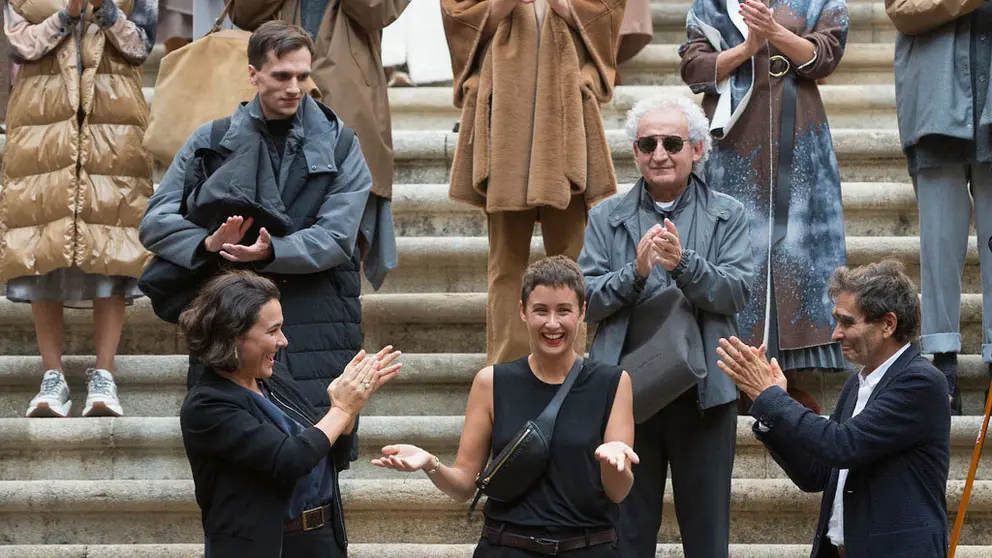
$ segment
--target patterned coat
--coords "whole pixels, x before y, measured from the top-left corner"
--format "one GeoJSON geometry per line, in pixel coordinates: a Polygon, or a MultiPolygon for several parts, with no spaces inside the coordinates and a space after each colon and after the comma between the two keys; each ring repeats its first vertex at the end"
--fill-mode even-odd
{"type": "MultiPolygon", "coordinates": [[[[845,48],[849,17],[844,0],[770,0],[776,21],[812,43],[817,55],[812,63],[796,71],[797,109],[792,179],[788,215],[788,229],[785,238],[771,250],[772,206],[778,162],[780,110],[784,79],[769,75],[769,60],[779,52],[767,42],[750,62],[742,64],[726,81],[715,82],[717,54],[745,41],[740,27],[727,13],[737,16],[737,0],[696,0],[687,17],[687,42],[680,47],[682,78],[697,93],[704,93],[703,107],[713,121],[714,149],[704,169],[707,184],[740,200],[747,210],[757,269],[751,302],[739,315],[741,334],[747,343],[758,344],[766,338],[765,319],[771,266],[781,349],[800,349],[829,343],[832,329],[831,302],[825,291],[830,272],[847,262],[839,171],[829,128],[816,80],[829,76],[838,66],[845,48]]],[[[808,61],[791,61],[793,69],[808,61]]]]}

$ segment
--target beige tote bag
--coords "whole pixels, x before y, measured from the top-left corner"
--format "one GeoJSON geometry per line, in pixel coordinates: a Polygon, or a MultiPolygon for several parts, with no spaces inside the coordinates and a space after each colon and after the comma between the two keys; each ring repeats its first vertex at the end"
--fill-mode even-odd
{"type": "MultiPolygon", "coordinates": [[[[218,30],[234,2],[230,0],[209,33],[195,41],[164,56],[160,65],[150,109],[150,122],[144,137],[143,145],[161,164],[168,165],[196,129],[202,124],[231,115],[240,103],[254,98],[258,90],[248,82],[247,45],[251,32],[236,29],[218,30]]],[[[308,93],[319,99],[319,93],[312,81],[308,79],[308,93]]]]}

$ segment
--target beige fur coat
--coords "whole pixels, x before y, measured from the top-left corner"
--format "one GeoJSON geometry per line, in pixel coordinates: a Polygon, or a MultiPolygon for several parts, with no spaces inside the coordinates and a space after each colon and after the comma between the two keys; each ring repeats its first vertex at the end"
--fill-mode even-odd
{"type": "Polygon", "coordinates": [[[452,199],[485,208],[487,212],[519,211],[545,205],[565,210],[573,195],[582,195],[589,206],[616,192],[616,178],[599,105],[612,99],[617,44],[626,0],[569,0],[574,22],[568,23],[549,8],[539,35],[534,4],[518,4],[488,39],[484,34],[489,15],[489,0],[442,0],[442,14],[452,60],[455,106],[461,109],[460,130],[451,170],[449,195],[452,199]]]}

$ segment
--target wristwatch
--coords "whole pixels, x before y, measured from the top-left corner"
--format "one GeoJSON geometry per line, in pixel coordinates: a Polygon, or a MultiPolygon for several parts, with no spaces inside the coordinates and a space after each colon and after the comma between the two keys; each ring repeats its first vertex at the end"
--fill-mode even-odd
{"type": "Polygon", "coordinates": [[[435,455],[433,455],[433,467],[430,469],[425,469],[425,471],[428,476],[432,476],[435,473],[440,469],[441,465],[439,458],[435,455]]]}

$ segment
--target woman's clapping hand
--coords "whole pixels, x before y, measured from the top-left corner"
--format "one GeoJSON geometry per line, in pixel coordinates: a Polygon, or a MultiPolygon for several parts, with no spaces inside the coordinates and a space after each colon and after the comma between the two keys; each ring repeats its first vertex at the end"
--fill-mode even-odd
{"type": "Polygon", "coordinates": [[[338,407],[353,416],[357,415],[373,393],[398,374],[402,364],[396,361],[401,355],[401,351],[393,351],[393,346],[387,346],[378,353],[374,355],[367,354],[365,350],[360,351],[345,368],[344,372],[329,385],[327,391],[332,407],[338,407]]]}

